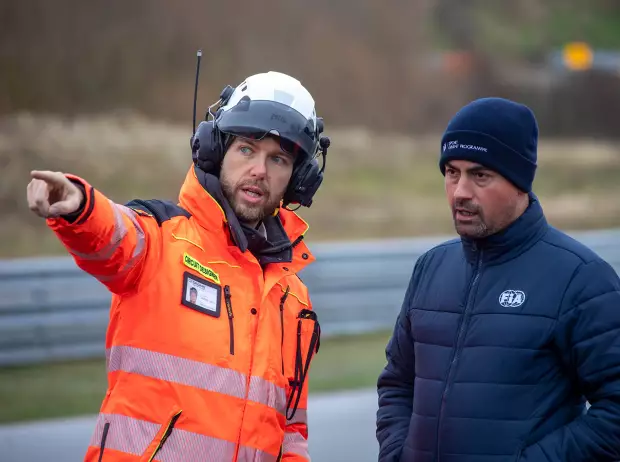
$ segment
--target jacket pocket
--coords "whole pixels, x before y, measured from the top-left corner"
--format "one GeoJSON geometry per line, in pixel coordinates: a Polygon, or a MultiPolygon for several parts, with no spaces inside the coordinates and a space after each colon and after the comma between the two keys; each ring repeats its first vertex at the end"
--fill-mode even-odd
{"type": "Polygon", "coordinates": [[[152,462],[157,454],[162,448],[172,432],[175,425],[183,410],[174,410],[166,422],[161,427],[148,447],[140,459],[140,462],[152,462]]]}
{"type": "Polygon", "coordinates": [[[225,305],[226,305],[228,319],[229,325],[229,347],[230,355],[234,355],[234,325],[233,318],[234,318],[232,306],[232,298],[230,289],[230,285],[225,285],[224,288],[225,305]]]}
{"type": "Polygon", "coordinates": [[[102,435],[100,446],[100,451],[99,455],[98,462],[102,462],[105,448],[106,441],[110,425],[111,424],[107,421],[104,425],[102,435]]]}

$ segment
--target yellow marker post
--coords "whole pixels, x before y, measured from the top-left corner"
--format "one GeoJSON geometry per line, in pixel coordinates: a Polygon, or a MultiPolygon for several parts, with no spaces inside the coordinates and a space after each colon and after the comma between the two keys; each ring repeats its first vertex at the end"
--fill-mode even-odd
{"type": "Polygon", "coordinates": [[[563,53],[563,59],[565,66],[574,71],[581,71],[589,69],[592,67],[593,57],[593,52],[589,45],[583,42],[572,42],[564,46],[563,53]]]}

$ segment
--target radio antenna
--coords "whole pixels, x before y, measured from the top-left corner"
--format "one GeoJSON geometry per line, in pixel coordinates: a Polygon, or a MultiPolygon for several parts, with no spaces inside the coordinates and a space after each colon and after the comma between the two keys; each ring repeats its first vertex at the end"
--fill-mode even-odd
{"type": "Polygon", "coordinates": [[[194,136],[196,129],[196,116],[197,94],[199,78],[200,64],[202,54],[202,50],[197,50],[197,64],[196,69],[195,86],[194,90],[193,113],[193,126],[192,133],[194,136]]]}

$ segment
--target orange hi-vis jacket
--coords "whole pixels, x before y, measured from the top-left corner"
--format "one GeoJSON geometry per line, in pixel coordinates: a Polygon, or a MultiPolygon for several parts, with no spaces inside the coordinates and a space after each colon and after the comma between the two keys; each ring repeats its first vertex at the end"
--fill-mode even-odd
{"type": "Polygon", "coordinates": [[[66,175],[85,188],[86,205],[76,218],[51,218],[46,221],[70,252],[80,267],[98,279],[113,293],[106,339],[108,386],[85,459],[89,462],[180,461],[297,462],[310,460],[307,442],[307,369],[319,343],[320,329],[305,286],[295,274],[314,259],[302,239],[308,225],[294,213],[283,209],[275,218],[292,243],[289,261],[260,265],[254,254],[235,245],[231,217],[198,178],[199,170],[191,167],[181,189],[178,205],[171,202],[134,200],[125,205],[115,204],[81,178],[66,175]]]}

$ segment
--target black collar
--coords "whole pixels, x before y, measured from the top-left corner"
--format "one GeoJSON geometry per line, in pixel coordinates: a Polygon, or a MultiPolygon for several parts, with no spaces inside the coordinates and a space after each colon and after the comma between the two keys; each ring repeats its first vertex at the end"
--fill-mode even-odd
{"type": "Polygon", "coordinates": [[[469,239],[462,236],[461,240],[466,258],[471,264],[481,258],[483,264],[498,264],[516,257],[533,245],[541,238],[548,229],[548,225],[541,206],[536,196],[531,192],[529,196],[530,201],[529,206],[521,216],[505,229],[485,238],[479,239],[469,239]]]}
{"type": "Polygon", "coordinates": [[[225,214],[228,223],[232,241],[244,253],[247,249],[258,259],[261,266],[271,263],[291,262],[293,255],[293,246],[278,215],[266,217],[263,221],[266,232],[266,237],[259,231],[240,222],[229,203],[224,196],[219,179],[213,175],[196,168],[195,170],[199,181],[209,194],[218,202],[225,214]]]}

